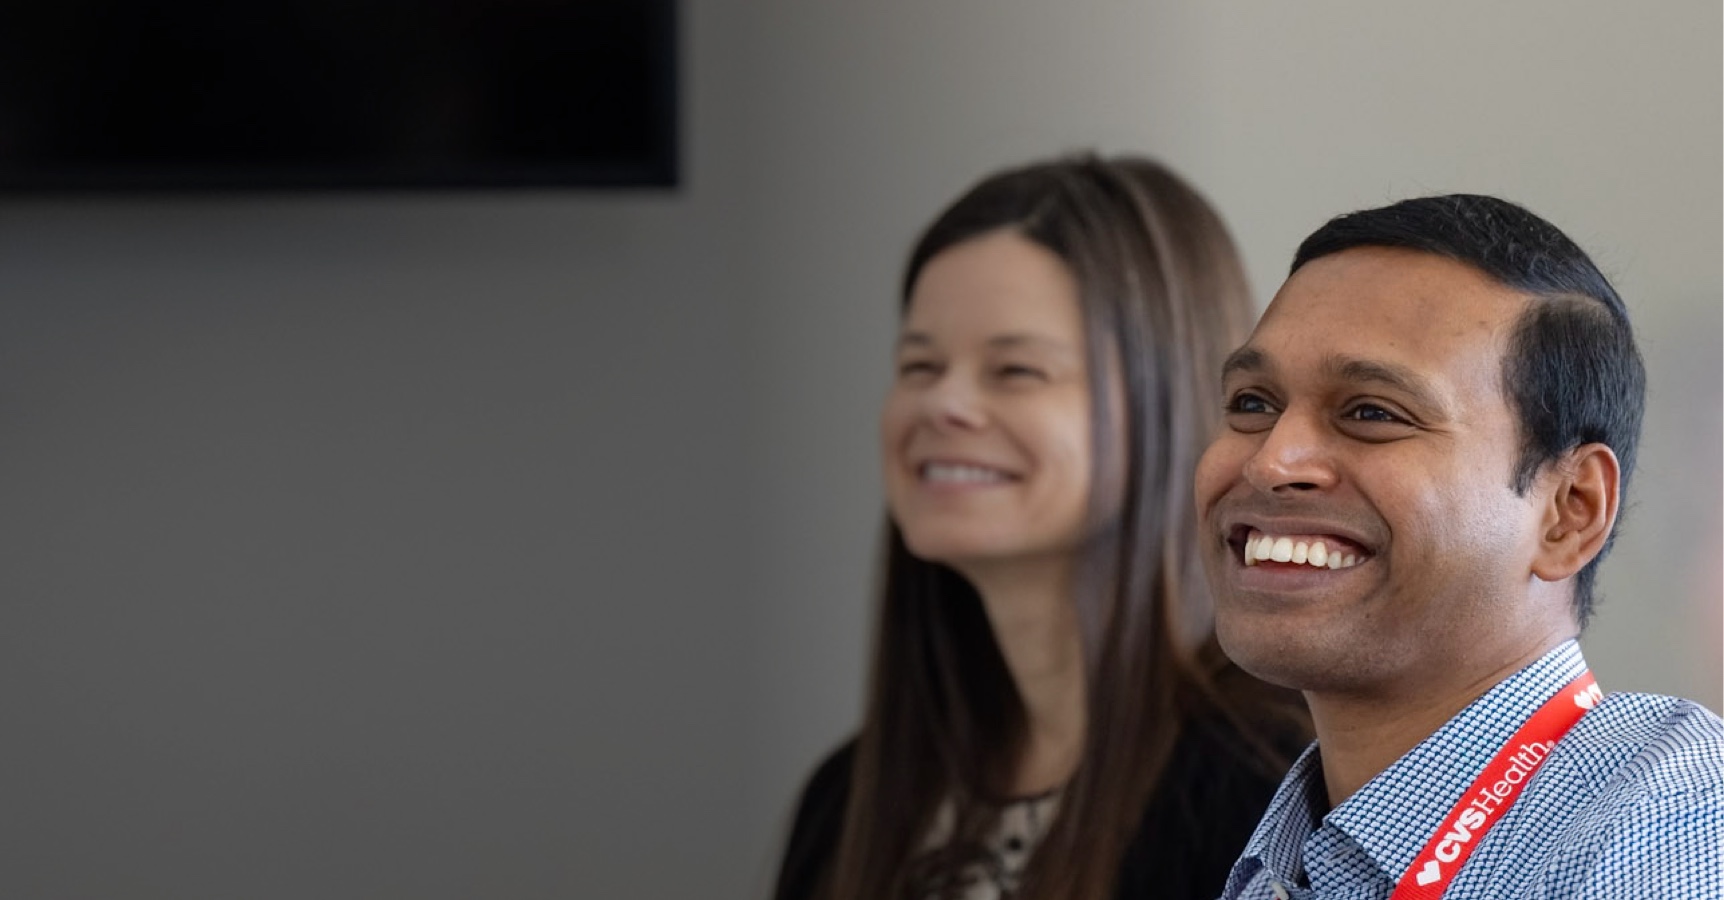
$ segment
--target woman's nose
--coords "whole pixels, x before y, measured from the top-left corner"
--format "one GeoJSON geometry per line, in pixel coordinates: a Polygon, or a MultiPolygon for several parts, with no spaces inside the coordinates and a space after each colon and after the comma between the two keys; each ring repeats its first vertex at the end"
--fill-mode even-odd
{"type": "Polygon", "coordinates": [[[960,429],[974,429],[984,426],[987,420],[985,399],[979,385],[962,370],[948,369],[939,379],[928,386],[923,395],[922,407],[925,420],[940,427],[960,429]]]}

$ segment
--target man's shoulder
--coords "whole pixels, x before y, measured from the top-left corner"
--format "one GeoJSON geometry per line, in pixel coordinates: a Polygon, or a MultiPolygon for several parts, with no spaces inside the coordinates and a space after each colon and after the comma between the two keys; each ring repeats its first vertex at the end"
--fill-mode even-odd
{"type": "Polygon", "coordinates": [[[1531,805],[1548,811],[1539,817],[1548,833],[1528,842],[1543,847],[1542,881],[1557,895],[1614,898],[1720,896],[1719,848],[1724,845],[1724,721],[1703,706],[1680,698],[1619,692],[1611,695],[1583,717],[1546,763],[1556,767],[1531,805]]]}
{"type": "Polygon", "coordinates": [[[1687,700],[1646,694],[1614,693],[1585,714],[1548,757],[1515,806],[1480,846],[1448,896],[1483,897],[1521,896],[1542,891],[1541,896],[1581,896],[1611,900],[1657,897],[1718,896],[1719,847],[1724,844],[1724,722],[1704,707],[1687,700]]]}
{"type": "Polygon", "coordinates": [[[1605,694],[1603,700],[1577,724],[1576,730],[1580,731],[1587,727],[1601,727],[1630,732],[1637,730],[1650,735],[1669,730],[1699,729],[1715,734],[1724,731],[1724,723],[1717,714],[1697,702],[1678,697],[1646,693],[1618,691],[1605,694]]]}
{"type": "Polygon", "coordinates": [[[1559,757],[1569,765],[1590,774],[1598,790],[1623,800],[1695,793],[1717,795],[1724,790],[1724,721],[1704,706],[1686,699],[1648,694],[1623,692],[1610,694],[1575,726],[1569,738],[1558,747],[1559,757]]]}

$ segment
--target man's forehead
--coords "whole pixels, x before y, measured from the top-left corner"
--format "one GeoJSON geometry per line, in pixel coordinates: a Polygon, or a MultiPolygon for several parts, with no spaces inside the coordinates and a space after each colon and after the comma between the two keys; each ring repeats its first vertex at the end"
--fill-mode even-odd
{"type": "Polygon", "coordinates": [[[1471,266],[1419,251],[1366,246],[1312,260],[1287,280],[1245,345],[1228,358],[1225,374],[1248,372],[1279,378],[1316,376],[1330,383],[1374,382],[1385,385],[1418,386],[1420,394],[1451,397],[1471,390],[1499,391],[1498,375],[1509,331],[1530,300],[1525,294],[1503,285],[1471,266]]]}
{"type": "Polygon", "coordinates": [[[1403,248],[1360,247],[1313,259],[1288,278],[1269,306],[1253,334],[1253,344],[1266,333],[1291,324],[1307,337],[1344,342],[1349,335],[1405,341],[1464,338],[1494,343],[1506,326],[1518,317],[1530,301],[1529,295],[1499,282],[1473,266],[1437,255],[1403,248]]]}

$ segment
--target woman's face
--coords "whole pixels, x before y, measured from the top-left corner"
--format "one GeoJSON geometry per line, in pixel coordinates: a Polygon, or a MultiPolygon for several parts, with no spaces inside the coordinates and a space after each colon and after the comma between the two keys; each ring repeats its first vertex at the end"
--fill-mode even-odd
{"type": "Polygon", "coordinates": [[[881,418],[882,457],[889,509],[913,554],[967,571],[987,564],[1070,557],[1085,533],[1091,474],[1090,397],[1078,285],[1060,258],[1011,230],[998,230],[947,248],[927,262],[914,284],[896,350],[895,376],[881,418]]]}

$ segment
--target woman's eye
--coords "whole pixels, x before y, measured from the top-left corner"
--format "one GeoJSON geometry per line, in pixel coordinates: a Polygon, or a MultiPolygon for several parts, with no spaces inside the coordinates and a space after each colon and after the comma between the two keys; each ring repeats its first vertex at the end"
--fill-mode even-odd
{"type": "Polygon", "coordinates": [[[1003,365],[998,370],[1000,377],[1010,379],[1045,379],[1045,373],[1041,370],[1032,366],[1017,364],[1003,365]]]}
{"type": "Polygon", "coordinates": [[[898,363],[897,372],[902,377],[936,373],[939,369],[934,362],[927,360],[905,360],[898,363]]]}

